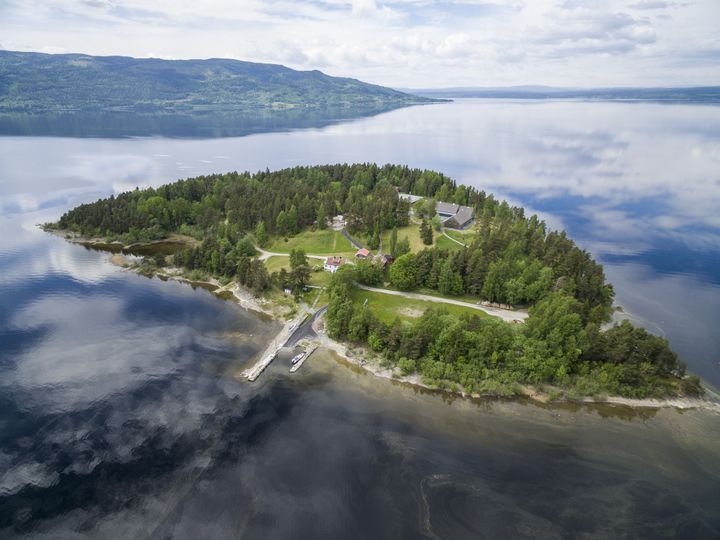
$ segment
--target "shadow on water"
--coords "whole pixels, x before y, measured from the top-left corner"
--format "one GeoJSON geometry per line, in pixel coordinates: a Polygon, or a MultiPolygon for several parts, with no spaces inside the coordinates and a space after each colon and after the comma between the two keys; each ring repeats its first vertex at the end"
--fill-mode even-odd
{"type": "Polygon", "coordinates": [[[161,136],[175,138],[214,138],[237,137],[260,133],[323,127],[338,123],[384,113],[408,105],[395,105],[375,107],[274,110],[244,112],[171,114],[102,113],[81,113],[58,115],[9,114],[0,115],[0,135],[43,136],[91,138],[113,138],[161,136]]]}

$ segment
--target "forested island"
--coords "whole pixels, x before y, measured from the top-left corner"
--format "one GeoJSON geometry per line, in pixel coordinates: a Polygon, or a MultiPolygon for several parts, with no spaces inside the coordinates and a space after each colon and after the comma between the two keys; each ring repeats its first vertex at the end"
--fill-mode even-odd
{"type": "Polygon", "coordinates": [[[326,324],[328,336],[361,347],[404,375],[417,374],[426,385],[474,394],[512,395],[529,386],[569,397],[616,395],[635,398],[697,395],[704,392],[697,377],[686,375],[685,366],[664,340],[624,321],[609,328],[614,292],[605,279],[603,268],[562,232],[548,230],[543,221],[480,190],[457,183],[441,173],[395,165],[341,164],[248,173],[232,173],[197,177],[154,188],[132,191],[80,206],[66,213],[51,228],[124,244],[152,241],[178,235],[193,240],[174,255],[148,258],[149,267],[173,264],[198,277],[206,274],[226,283],[234,281],[260,295],[278,295],[289,291],[298,303],[310,295],[328,305],[326,324]],[[529,311],[509,323],[468,307],[480,303],[529,311]],[[445,215],[463,208],[473,216],[472,222],[452,230],[445,215]],[[421,294],[440,299],[437,303],[412,300],[421,294]],[[326,255],[325,267],[314,262],[326,255]],[[442,299],[457,299],[444,306],[442,299]]]}

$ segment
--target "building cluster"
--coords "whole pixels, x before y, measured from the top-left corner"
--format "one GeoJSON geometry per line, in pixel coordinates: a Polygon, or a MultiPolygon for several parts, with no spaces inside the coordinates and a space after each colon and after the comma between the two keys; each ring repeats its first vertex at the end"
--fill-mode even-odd
{"type": "MultiPolygon", "coordinates": [[[[435,211],[440,218],[443,226],[455,229],[464,229],[471,225],[474,219],[474,209],[470,207],[447,202],[437,201],[435,207],[435,211]]],[[[362,248],[357,251],[355,255],[355,259],[360,260],[366,260],[372,258],[373,264],[380,264],[384,269],[395,261],[393,257],[387,254],[378,254],[373,257],[371,253],[368,249],[362,248]]],[[[324,266],[324,270],[329,272],[334,273],[344,264],[349,262],[345,258],[337,256],[332,256],[325,259],[324,266]]],[[[337,230],[341,230],[345,227],[346,223],[344,216],[338,215],[332,218],[331,224],[332,228],[337,230]]],[[[399,197],[408,201],[412,205],[424,198],[423,197],[406,193],[399,193],[399,197]]]]}
{"type": "MultiPolygon", "coordinates": [[[[474,221],[474,210],[472,207],[464,206],[453,203],[439,201],[436,202],[435,211],[440,218],[443,226],[448,228],[459,229],[465,229],[474,221]]],[[[410,202],[411,206],[424,197],[405,193],[399,193],[399,197],[410,202]]]]}
{"type": "MultiPolygon", "coordinates": [[[[371,253],[367,248],[362,248],[356,252],[355,257],[356,260],[371,260],[373,264],[380,265],[385,269],[395,260],[390,254],[378,254],[373,257],[371,253]]],[[[332,256],[325,259],[324,266],[324,270],[333,273],[335,273],[342,265],[351,262],[340,256],[332,256]]]]}

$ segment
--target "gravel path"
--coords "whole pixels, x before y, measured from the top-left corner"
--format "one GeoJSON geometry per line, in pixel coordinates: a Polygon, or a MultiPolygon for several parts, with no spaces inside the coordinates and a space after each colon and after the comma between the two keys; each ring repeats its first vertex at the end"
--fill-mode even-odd
{"type": "Polygon", "coordinates": [[[516,311],[499,308],[486,307],[473,303],[447,298],[428,295],[417,293],[391,290],[372,287],[361,285],[357,285],[360,289],[407,298],[462,306],[482,311],[493,316],[498,317],[507,322],[518,321],[522,322],[528,317],[528,313],[523,311],[516,311]]]}

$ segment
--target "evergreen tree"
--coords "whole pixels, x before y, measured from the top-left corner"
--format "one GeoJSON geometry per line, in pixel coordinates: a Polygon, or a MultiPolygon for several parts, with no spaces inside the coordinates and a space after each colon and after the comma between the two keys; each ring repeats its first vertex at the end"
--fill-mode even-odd
{"type": "Polygon", "coordinates": [[[280,235],[284,236],[288,235],[290,231],[289,228],[289,222],[287,213],[282,209],[277,216],[276,223],[276,227],[277,231],[280,235]]]}
{"type": "Polygon", "coordinates": [[[463,284],[462,279],[459,273],[453,269],[452,260],[448,257],[442,264],[438,280],[438,289],[442,294],[449,295],[461,295],[463,291],[463,284]]]}
{"type": "Polygon", "coordinates": [[[391,232],[389,250],[390,255],[394,258],[398,256],[397,251],[398,238],[397,235],[397,227],[394,227],[391,232]]]}
{"type": "Polygon", "coordinates": [[[327,228],[327,214],[325,204],[321,203],[318,207],[316,216],[318,227],[319,229],[323,230],[327,228]]]}
{"type": "Polygon", "coordinates": [[[310,279],[310,269],[307,257],[303,249],[293,249],[290,253],[290,263],[291,271],[289,277],[289,283],[297,299],[310,279]]]}
{"type": "Polygon", "coordinates": [[[268,239],[266,228],[264,220],[260,220],[257,224],[254,232],[256,241],[260,247],[264,247],[267,245],[268,239]]]}
{"type": "Polygon", "coordinates": [[[397,258],[410,252],[410,245],[408,237],[404,237],[397,242],[396,248],[396,252],[393,256],[397,258]]]}
{"type": "Polygon", "coordinates": [[[296,206],[293,204],[287,214],[287,228],[289,234],[296,234],[299,230],[299,225],[298,212],[296,206]]]}
{"type": "Polygon", "coordinates": [[[427,219],[423,219],[420,225],[420,235],[422,240],[425,245],[432,245],[433,241],[433,232],[431,227],[427,219]]]}

